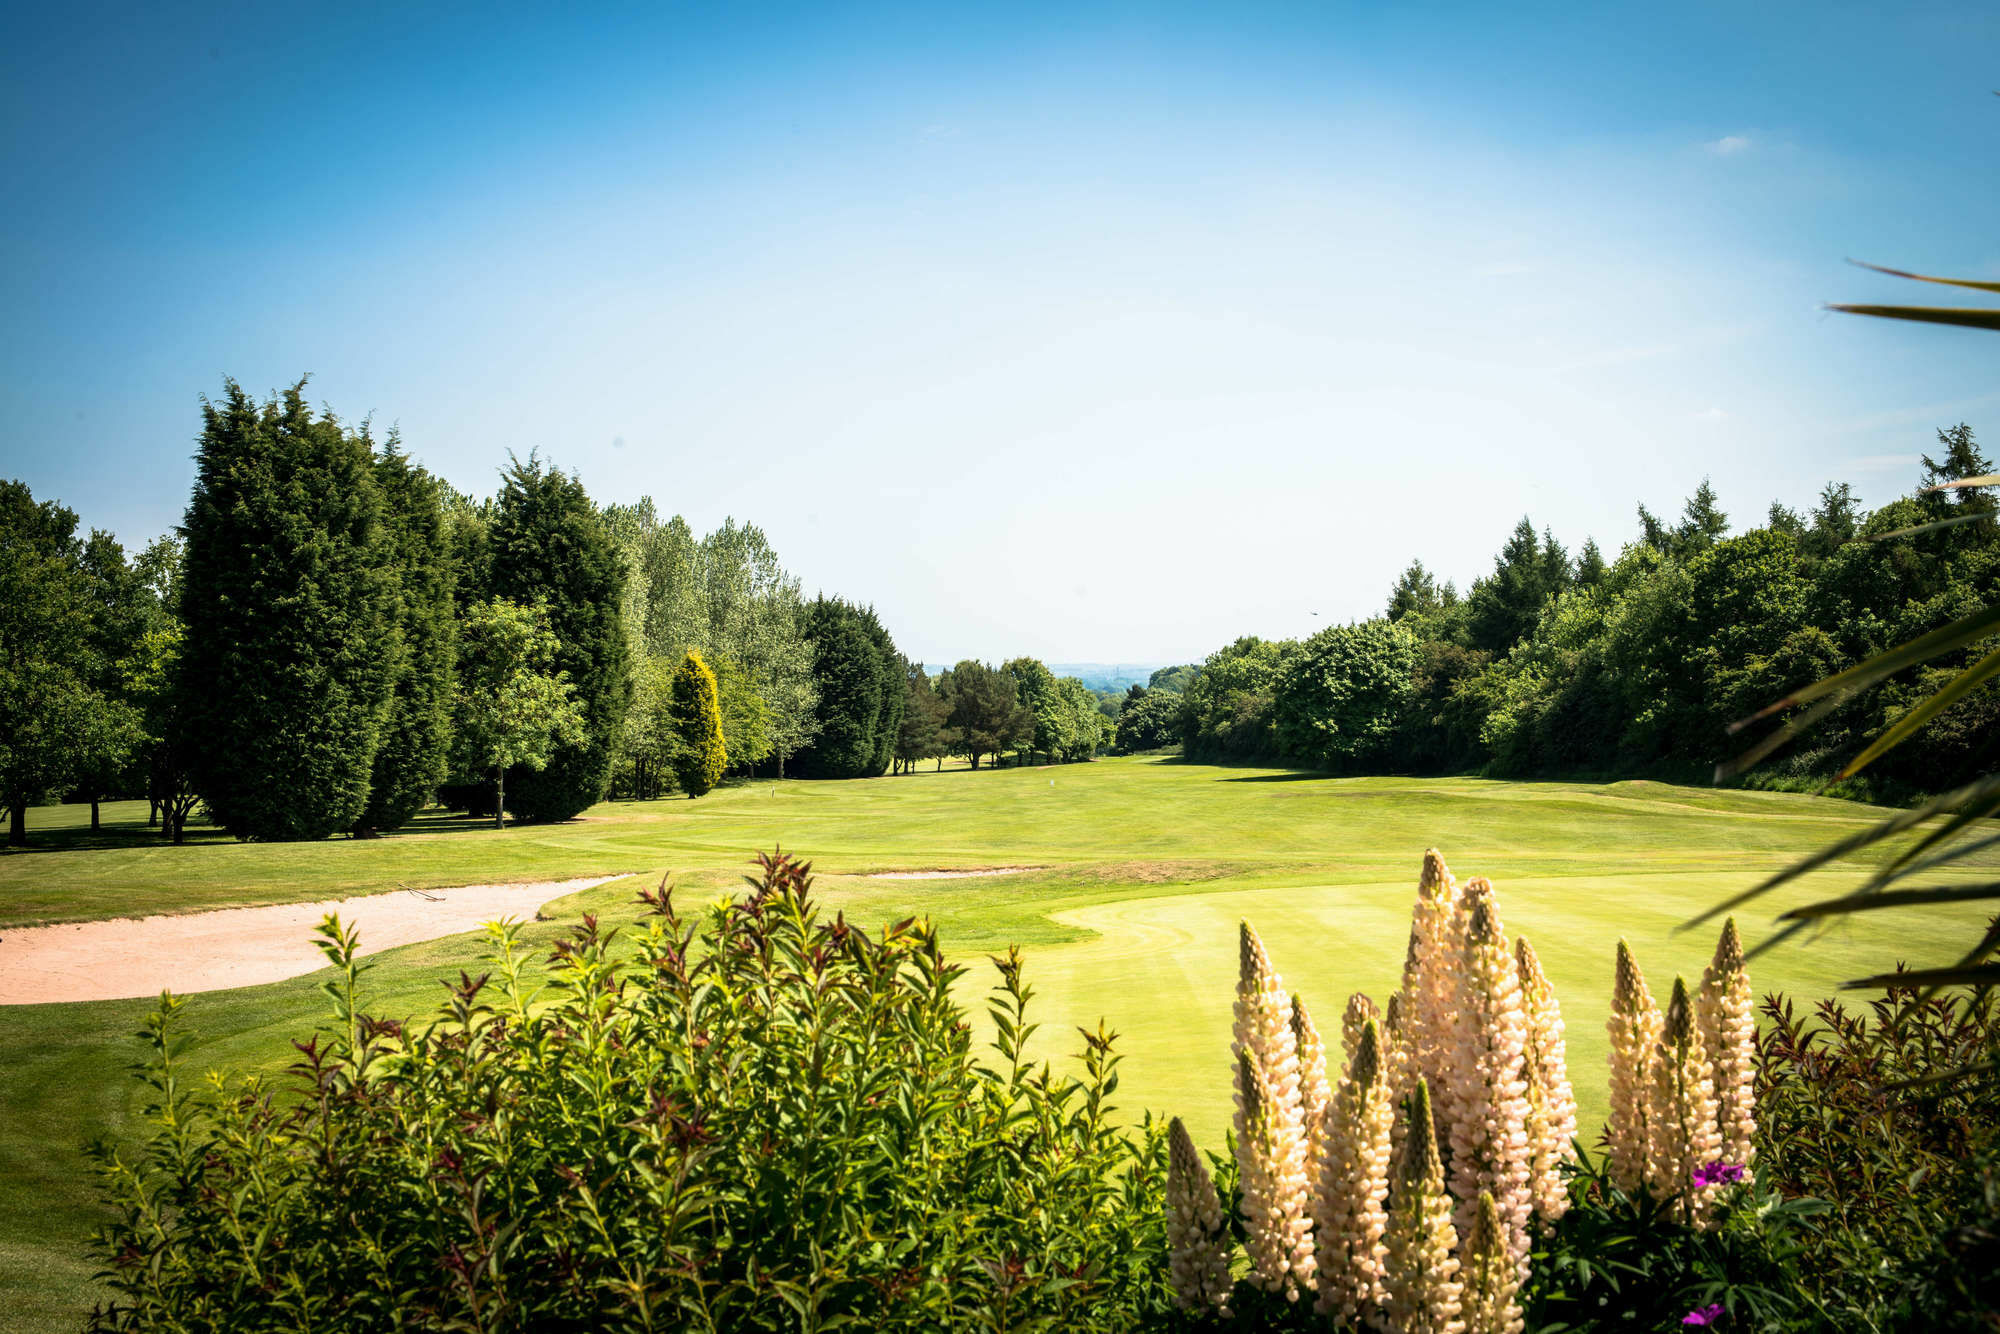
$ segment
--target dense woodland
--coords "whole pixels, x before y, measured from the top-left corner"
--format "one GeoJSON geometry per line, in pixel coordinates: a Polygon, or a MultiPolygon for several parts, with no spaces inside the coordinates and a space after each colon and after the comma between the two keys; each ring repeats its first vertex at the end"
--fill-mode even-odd
{"type": "Polygon", "coordinates": [[[177,842],[196,810],[240,839],[283,840],[390,831],[430,804],[527,821],[565,820],[608,796],[702,795],[729,773],[833,778],[872,777],[958,753],[978,763],[1007,752],[1060,762],[1090,758],[1110,736],[1102,699],[1033,659],[960,663],[935,679],[903,657],[872,608],[827,595],[807,599],[756,526],[730,521],[703,538],[653,503],[597,505],[578,481],[535,456],[509,462],[496,495],[474,499],[423,470],[392,433],[383,439],[306,404],[303,383],[261,404],[232,382],[203,408],[196,485],[180,530],[133,553],[19,482],[0,483],[0,797],[10,810],[9,843],[25,842],[25,807],[63,797],[92,803],[147,796],[164,835],[177,842]]]}
{"type": "MultiPolygon", "coordinates": [[[[1991,497],[1978,490],[1931,491],[1940,484],[1994,471],[1965,424],[1941,431],[1911,495],[1865,513],[1847,483],[1829,483],[1804,515],[1774,502],[1759,525],[1735,531],[1706,481],[1671,523],[1639,507],[1640,536],[1608,563],[1593,540],[1574,553],[1524,517],[1493,563],[1463,596],[1416,560],[1394,584],[1383,616],[1294,640],[1238,639],[1199,664],[1164,672],[1124,700],[1116,744],[1130,752],[1180,744],[1191,759],[1287,761],[1344,773],[1482,772],[1502,777],[1646,775],[1702,781],[1746,743],[1727,729],[1787,693],[1991,603],[2000,577],[2000,534],[1991,497]]],[[[1938,790],[1991,770],[2000,741],[2000,693],[1981,688],[1874,766],[1862,796],[1938,790]]],[[[1820,785],[1870,736],[1992,646],[1950,654],[1847,703],[1800,748],[1757,771],[1755,781],[1784,786],[1820,785]]]]}

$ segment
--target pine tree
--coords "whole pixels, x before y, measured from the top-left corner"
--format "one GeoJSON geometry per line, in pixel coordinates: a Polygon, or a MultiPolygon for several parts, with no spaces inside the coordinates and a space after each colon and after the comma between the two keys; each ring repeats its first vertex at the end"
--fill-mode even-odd
{"type": "Polygon", "coordinates": [[[375,462],[375,478],[382,495],[388,549],[398,588],[397,618],[403,649],[392,690],[388,716],[372,770],[368,802],[355,826],[357,834],[398,828],[428,804],[446,776],[456,647],[453,552],[438,483],[404,455],[393,432],[375,462]]]}
{"type": "Polygon", "coordinates": [[[197,482],[182,529],[186,542],[182,605],[185,634],[181,666],[191,689],[182,723],[193,782],[219,823],[238,838],[265,840],[317,839],[353,827],[364,807],[401,649],[394,621],[394,596],[370,445],[330,415],[317,415],[305,404],[303,380],[260,406],[231,380],[219,402],[204,402],[197,482]]]}
{"type": "MultiPolygon", "coordinates": [[[[1993,466],[1980,449],[1968,424],[1961,423],[1954,427],[1936,432],[1942,457],[1921,456],[1923,469],[1920,486],[1927,488],[1993,474],[1993,466]]],[[[1985,490],[1974,487],[1932,493],[1928,496],[1931,512],[1940,517],[1966,517],[1975,535],[1982,540],[1991,536],[1995,526],[1992,516],[2000,504],[1985,490]]]]}
{"type": "Polygon", "coordinates": [[[628,646],[622,618],[625,557],[579,482],[532,457],[508,468],[490,526],[490,593],[522,604],[544,599],[559,646],[555,665],[571,682],[585,722],[579,737],[556,748],[543,769],[508,776],[517,818],[532,822],[567,820],[608,794],[614,746],[630,697],[628,646]]]}
{"type": "Polygon", "coordinates": [[[1673,535],[1673,546],[1677,553],[1685,553],[1713,545],[1728,533],[1728,516],[1720,510],[1715,492],[1708,478],[1704,478],[1696,492],[1686,502],[1682,518],[1673,535]]]}
{"type": "Polygon", "coordinates": [[[691,799],[707,794],[720,782],[728,762],[716,678],[696,650],[687,651],[672,681],[672,714],[678,741],[674,758],[676,778],[691,799]]]}
{"type": "Polygon", "coordinates": [[[1386,616],[1391,620],[1398,620],[1411,615],[1423,616],[1437,610],[1443,605],[1440,591],[1431,573],[1420,560],[1413,560],[1394,585],[1386,610],[1386,616]]]}
{"type": "Polygon", "coordinates": [[[805,777],[834,778],[874,776],[887,772],[900,730],[906,684],[903,660],[872,610],[822,596],[803,608],[803,630],[813,646],[813,678],[817,696],[813,741],[796,756],[797,773],[805,777]]]}
{"type": "Polygon", "coordinates": [[[1596,587],[1603,583],[1607,573],[1606,563],[1594,538],[1588,538],[1577,558],[1575,569],[1575,582],[1578,587],[1587,589],[1596,587]]]}

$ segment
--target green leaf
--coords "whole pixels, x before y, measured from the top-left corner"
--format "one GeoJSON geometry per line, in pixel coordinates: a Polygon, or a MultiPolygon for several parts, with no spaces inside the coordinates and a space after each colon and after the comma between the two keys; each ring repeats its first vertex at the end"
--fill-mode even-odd
{"type": "Polygon", "coordinates": [[[1906,527],[1867,537],[1866,541],[1874,543],[1957,526],[1993,517],[1990,513],[1980,512],[1961,515],[1952,518],[1906,527]]]}
{"type": "Polygon", "coordinates": [[[1912,280],[1989,292],[2000,293],[2000,282],[1959,279],[1927,275],[1873,264],[1862,261],[1850,260],[1855,266],[1883,274],[1912,280]]]}
{"type": "Polygon", "coordinates": [[[2000,310],[1966,308],[1832,304],[1827,309],[1841,312],[1877,317],[2000,331],[2000,310]]]}
{"type": "Polygon", "coordinates": [[[2000,984],[2000,962],[1968,966],[1958,966],[1877,974],[1842,983],[1843,990],[1867,990],[1968,985],[1985,986],[2000,984]]]}
{"type": "Polygon", "coordinates": [[[1805,920],[1856,912],[1933,903],[1973,901],[2000,897],[2000,882],[1988,882],[1983,884],[1962,886],[1936,886],[1888,891],[1865,896],[1848,896],[1793,908],[1780,915],[1780,920],[1805,920]]]}

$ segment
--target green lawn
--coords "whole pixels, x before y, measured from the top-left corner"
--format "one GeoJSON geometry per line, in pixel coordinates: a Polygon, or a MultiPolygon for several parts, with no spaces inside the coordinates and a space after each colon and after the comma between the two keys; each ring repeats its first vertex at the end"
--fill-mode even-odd
{"type": "MultiPolygon", "coordinates": [[[[547,941],[584,910],[627,916],[634,888],[672,870],[685,906],[726,892],[753,850],[778,844],[815,859],[824,901],[865,922],[923,912],[941,923],[948,949],[969,961],[1013,941],[1026,944],[1047,1051],[1068,1051],[1075,1026],[1104,1017],[1125,1036],[1124,1106],[1183,1113],[1201,1142],[1218,1148],[1228,1109],[1228,1029],[1239,917],[1257,924],[1288,983],[1306,996],[1327,1031],[1353,988],[1384,998],[1400,967],[1416,871],[1424,847],[1439,845],[1459,875],[1492,876],[1509,929],[1529,933],[1559,991],[1569,1025],[1571,1069],[1588,1119],[1603,1108],[1603,1031],[1614,939],[1630,937],[1658,992],[1705,963],[1714,935],[1673,933],[1695,909],[1873,818],[1870,809],[1790,794],[1723,792],[1652,784],[1515,784],[1475,780],[1335,779],[1134,759],[1065,768],[937,773],[843,783],[768,783],[724,789],[702,800],[603,805],[570,825],[498,832],[440,818],[393,838],[300,845],[240,845],[207,834],[183,849],[157,846],[143,833],[144,804],[108,807],[105,833],[91,836],[81,807],[34,811],[35,849],[0,856],[0,936],[8,925],[332,897],[378,889],[632,872],[636,876],[552,904],[531,937],[547,941]],[[860,880],[867,870],[1032,863],[1045,869],[1005,878],[928,881],[860,880]]],[[[0,1008],[0,1331],[63,1328],[88,1301],[91,1192],[78,1147],[89,1134],[123,1132],[137,1101],[124,1073],[145,1001],[0,1008]]],[[[1810,997],[1890,959],[1944,959],[1983,916],[1977,904],[1952,914],[1891,913],[1754,962],[1755,984],[1810,997]]],[[[315,978],[194,998],[199,1061],[222,1069],[280,1068],[320,1005],[315,978]]],[[[375,1009],[407,1014],[436,1000],[437,978],[477,959],[478,937],[461,936],[377,955],[375,1009]]],[[[1850,884],[1860,868],[1847,865],[1743,920],[1753,942],[1774,908],[1850,884]]]]}

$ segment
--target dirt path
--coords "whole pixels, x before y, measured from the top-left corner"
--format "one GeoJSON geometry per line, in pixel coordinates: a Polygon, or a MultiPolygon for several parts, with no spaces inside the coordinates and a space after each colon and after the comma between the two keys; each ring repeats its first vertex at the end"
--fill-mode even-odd
{"type": "Polygon", "coordinates": [[[388,892],[320,902],[275,905],[0,931],[0,1006],[155,996],[164,988],[182,994],[250,986],[300,976],[325,966],[324,957],[311,941],[314,928],[329,911],[358,929],[364,954],[469,931],[500,918],[532,919],[543,903],[619,877],[601,876],[563,881],[388,892]]]}

